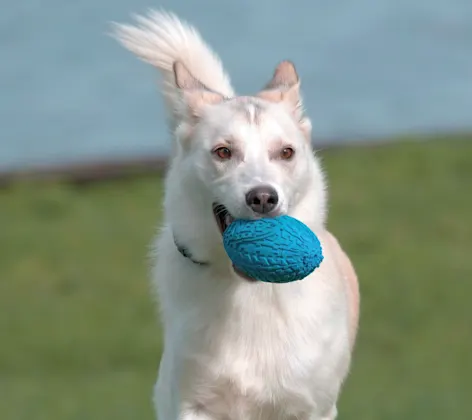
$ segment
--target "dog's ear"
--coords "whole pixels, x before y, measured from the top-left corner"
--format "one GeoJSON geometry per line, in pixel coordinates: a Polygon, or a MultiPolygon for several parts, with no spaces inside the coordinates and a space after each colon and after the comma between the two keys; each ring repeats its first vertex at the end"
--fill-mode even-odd
{"type": "Polygon", "coordinates": [[[286,104],[288,108],[292,111],[300,126],[305,135],[310,139],[311,133],[311,122],[304,114],[303,104],[300,91],[300,80],[294,65],[291,61],[286,60],[279,63],[275,70],[272,78],[262,91],[255,95],[270,102],[278,102],[286,104]]]}
{"type": "Polygon", "coordinates": [[[213,91],[208,88],[191,74],[184,64],[177,60],[173,65],[173,69],[176,87],[181,91],[184,111],[190,117],[197,118],[200,116],[200,112],[203,106],[212,104],[216,104],[224,100],[224,96],[218,93],[213,91]]]}
{"type": "Polygon", "coordinates": [[[258,93],[258,96],[266,100],[273,102],[286,102],[290,105],[296,107],[299,105],[300,99],[300,81],[294,65],[292,62],[286,60],[279,63],[275,70],[272,78],[262,91],[258,93]]]}

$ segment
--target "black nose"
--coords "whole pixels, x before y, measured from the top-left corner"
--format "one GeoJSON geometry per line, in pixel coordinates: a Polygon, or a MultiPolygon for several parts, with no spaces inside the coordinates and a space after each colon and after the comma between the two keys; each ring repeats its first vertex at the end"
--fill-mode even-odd
{"type": "Polygon", "coordinates": [[[246,195],[246,202],[249,207],[255,212],[261,214],[265,214],[270,212],[276,208],[278,201],[278,195],[275,189],[269,186],[261,186],[251,189],[246,195]]]}

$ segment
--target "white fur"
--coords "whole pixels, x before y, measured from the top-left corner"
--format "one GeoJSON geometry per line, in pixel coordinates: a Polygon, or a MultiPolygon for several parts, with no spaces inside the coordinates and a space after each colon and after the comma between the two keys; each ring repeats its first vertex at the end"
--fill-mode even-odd
{"type": "Polygon", "coordinates": [[[166,84],[164,91],[172,118],[171,125],[176,147],[165,182],[164,223],[157,239],[153,283],[160,304],[164,335],[164,349],[155,390],[155,404],[159,420],[252,420],[312,420],[336,418],[336,401],[349,367],[353,340],[350,328],[351,310],[344,276],[336,262],[335,250],[325,239],[326,198],[324,177],[298,118],[286,102],[270,102],[260,98],[241,99],[235,96],[220,62],[194,29],[173,15],[162,12],[152,12],[147,18],[139,17],[140,27],[117,26],[117,37],[130,49],[162,72],[166,84]],[[247,281],[235,274],[223,249],[221,236],[212,212],[212,203],[216,201],[225,205],[234,217],[256,217],[245,203],[245,192],[259,184],[271,184],[277,191],[281,200],[276,212],[292,215],[311,227],[322,238],[325,260],[314,273],[302,281],[286,284],[271,284],[247,281]],[[187,95],[194,95],[177,87],[172,69],[173,61],[179,61],[210,90],[232,99],[202,106],[197,119],[192,118],[187,95]],[[216,146],[227,143],[230,138],[235,157],[228,162],[218,161],[210,151],[216,146]],[[182,256],[174,245],[174,236],[192,252],[193,258],[210,262],[208,267],[198,266],[182,256]],[[288,162],[275,158],[276,151],[288,145],[296,150],[294,159],[288,162]],[[256,107],[262,110],[256,122],[256,107]]]}
{"type": "Polygon", "coordinates": [[[123,45],[138,56],[144,61],[158,68],[161,72],[164,80],[163,93],[166,100],[172,117],[173,108],[178,94],[175,88],[172,67],[173,63],[177,60],[188,63],[195,77],[208,86],[214,86],[221,93],[229,97],[234,95],[229,78],[226,74],[219,59],[208,47],[194,28],[179,19],[171,13],[150,11],[148,16],[135,16],[139,26],[125,25],[115,25],[116,33],[123,45]]]}

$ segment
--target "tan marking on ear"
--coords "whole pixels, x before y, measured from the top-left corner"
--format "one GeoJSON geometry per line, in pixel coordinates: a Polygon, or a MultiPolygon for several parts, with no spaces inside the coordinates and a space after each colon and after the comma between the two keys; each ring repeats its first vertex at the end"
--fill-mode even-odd
{"type": "Polygon", "coordinates": [[[202,83],[194,77],[182,62],[178,61],[173,63],[173,68],[176,86],[182,91],[191,116],[194,117],[199,117],[201,108],[205,105],[217,104],[223,101],[224,97],[220,94],[209,89],[202,83]]]}
{"type": "Polygon", "coordinates": [[[279,63],[275,70],[272,78],[265,88],[255,96],[269,102],[278,103],[284,103],[290,108],[294,117],[299,124],[302,131],[307,139],[311,140],[311,125],[308,118],[303,115],[303,110],[302,101],[300,93],[300,80],[294,65],[291,61],[286,60],[279,63]]]}
{"type": "Polygon", "coordinates": [[[173,69],[175,81],[176,86],[181,89],[185,90],[200,89],[208,89],[199,80],[194,77],[183,63],[179,61],[175,61],[173,64],[173,69]]]}
{"type": "Polygon", "coordinates": [[[271,102],[284,102],[293,107],[298,118],[301,118],[300,111],[301,106],[300,87],[300,82],[295,67],[292,62],[286,60],[281,62],[276,68],[272,78],[263,90],[256,95],[258,97],[271,102]]]}
{"type": "Polygon", "coordinates": [[[279,89],[283,87],[289,88],[295,85],[299,82],[299,78],[294,65],[290,60],[284,60],[277,66],[275,70],[272,78],[270,82],[266,85],[266,89],[279,89]]]}

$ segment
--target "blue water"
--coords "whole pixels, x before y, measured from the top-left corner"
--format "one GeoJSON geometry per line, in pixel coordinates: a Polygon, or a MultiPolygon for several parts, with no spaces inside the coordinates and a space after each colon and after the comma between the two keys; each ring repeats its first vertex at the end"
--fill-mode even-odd
{"type": "Polygon", "coordinates": [[[176,12],[196,25],[222,58],[239,93],[250,93],[259,89],[268,79],[278,61],[287,57],[296,63],[301,76],[307,109],[313,120],[315,141],[354,141],[360,138],[376,138],[410,132],[471,129],[472,125],[472,0],[301,0],[289,2],[278,0],[210,1],[90,0],[75,1],[53,0],[0,1],[0,170],[12,167],[147,155],[166,155],[170,149],[154,70],[136,59],[107,36],[109,21],[128,21],[130,14],[161,6],[176,12]]]}

